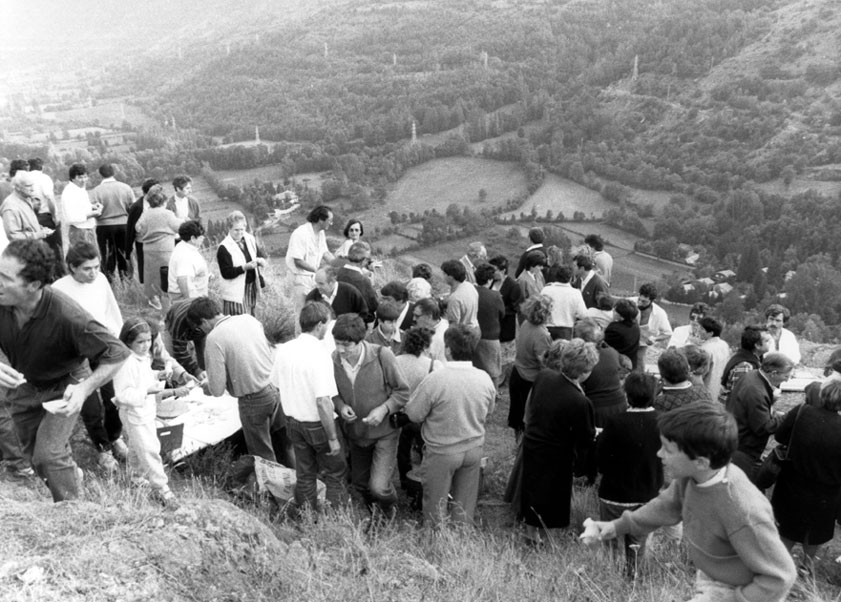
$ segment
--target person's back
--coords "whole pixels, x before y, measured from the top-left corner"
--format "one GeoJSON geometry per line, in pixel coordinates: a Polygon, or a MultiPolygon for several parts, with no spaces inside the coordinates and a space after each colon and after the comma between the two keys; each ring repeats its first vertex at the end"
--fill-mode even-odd
{"type": "Polygon", "coordinates": [[[222,364],[207,363],[207,371],[220,370],[226,374],[228,392],[235,397],[240,397],[257,392],[269,385],[271,381],[270,377],[273,365],[272,351],[265,336],[262,324],[255,318],[248,314],[222,318],[206,338],[206,358],[216,358],[222,360],[222,364]]]}

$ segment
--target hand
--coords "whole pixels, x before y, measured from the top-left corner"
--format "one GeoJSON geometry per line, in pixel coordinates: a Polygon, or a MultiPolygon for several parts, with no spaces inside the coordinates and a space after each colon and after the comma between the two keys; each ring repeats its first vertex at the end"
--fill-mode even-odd
{"type": "Polygon", "coordinates": [[[244,268],[246,271],[253,270],[257,267],[257,262],[253,260],[246,263],[245,262],[244,268]]]}
{"type": "MultiPolygon", "coordinates": [[[[591,524],[591,528],[595,532],[597,528],[598,541],[601,541],[613,539],[617,537],[615,525],[612,521],[593,521],[591,524]]],[[[584,542],[588,544],[592,542],[584,542]]]]}
{"type": "Polygon", "coordinates": [[[265,258],[259,257],[255,260],[259,267],[263,267],[267,265],[267,262],[265,258]]]}
{"type": "Polygon", "coordinates": [[[49,228],[43,227],[42,226],[41,231],[42,238],[46,238],[50,236],[54,233],[54,230],[49,228]]]}
{"type": "Polygon", "coordinates": [[[341,454],[341,447],[340,443],[337,439],[333,439],[328,441],[330,450],[326,455],[329,456],[335,456],[341,454]]]}
{"type": "Polygon", "coordinates": [[[206,371],[202,371],[198,374],[197,378],[199,384],[204,384],[207,380],[207,373],[206,371]]]}
{"type": "Polygon", "coordinates": [[[348,405],[344,405],[340,411],[340,415],[345,422],[351,424],[356,421],[357,417],[352,407],[348,405]]]}
{"type": "Polygon", "coordinates": [[[194,387],[199,385],[199,379],[185,371],[180,375],[179,380],[180,384],[190,387],[194,387]]]}
{"type": "Polygon", "coordinates": [[[8,388],[15,388],[26,382],[24,375],[7,364],[0,363],[0,386],[8,388]]]}
{"type": "Polygon", "coordinates": [[[189,388],[185,387],[179,387],[174,389],[174,395],[176,398],[179,397],[183,397],[189,394],[190,390],[189,388]]]}
{"type": "Polygon", "coordinates": [[[56,414],[69,415],[79,412],[84,402],[88,395],[80,384],[68,384],[64,392],[63,399],[68,403],[63,407],[56,410],[56,414]]]}
{"type": "Polygon", "coordinates": [[[382,404],[371,411],[367,417],[363,419],[363,422],[369,426],[374,427],[378,426],[389,414],[388,408],[383,404],[382,404]]]}

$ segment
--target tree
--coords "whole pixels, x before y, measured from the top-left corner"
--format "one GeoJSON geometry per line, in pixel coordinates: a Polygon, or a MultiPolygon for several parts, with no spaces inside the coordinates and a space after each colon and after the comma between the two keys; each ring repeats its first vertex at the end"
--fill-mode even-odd
{"type": "Polygon", "coordinates": [[[757,243],[751,242],[741,255],[739,265],[737,269],[736,280],[740,282],[753,282],[757,275],[761,270],[759,249],[757,243]]]}
{"type": "Polygon", "coordinates": [[[795,169],[793,165],[789,164],[784,167],[781,173],[782,180],[784,185],[787,190],[792,183],[794,179],[796,174],[795,169]]]}

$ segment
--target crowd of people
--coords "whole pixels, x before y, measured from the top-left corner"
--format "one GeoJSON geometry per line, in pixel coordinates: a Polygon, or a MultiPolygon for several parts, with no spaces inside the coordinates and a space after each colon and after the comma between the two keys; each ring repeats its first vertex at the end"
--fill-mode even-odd
{"type": "Polygon", "coordinates": [[[410,280],[374,285],[372,255],[359,219],[347,222],[344,243],[331,253],[325,232],[333,225],[333,210],[319,205],[291,235],[285,260],[298,334],[294,339],[267,329],[256,316],[268,259],[239,211],[228,216],[228,234],[215,250],[220,279],[211,288],[200,209],[187,176],[175,177],[171,197],[157,180],[145,180],[138,200],[107,163],[99,168],[103,181],[88,194],[86,167],[74,163],[64,192],[56,200],[36,161],[13,165],[10,191],[0,206],[3,225],[0,241],[0,386],[7,388],[0,409],[0,451],[10,473],[43,478],[55,501],[78,498],[84,475],[74,462],[68,439],[80,414],[103,469],[113,471],[126,461],[131,478],[166,506],[179,504],[168,482],[154,425],[158,406],[201,385],[207,394],[235,396],[248,454],[295,467],[297,508],[318,508],[316,477],[324,481],[328,505],[355,503],[379,516],[393,517],[396,507],[395,469],[428,523],[473,523],[484,460],[485,424],[506,385],[509,391],[508,423],[519,449],[506,496],[525,523],[528,541],[538,544],[554,530],[569,527],[574,478],[598,485],[600,515],[590,536],[604,541],[622,535],[629,574],[644,555],[646,534],[658,526],[683,523],[699,573],[698,591],[728,590],[734,599],[779,600],[793,580],[792,546],[803,545],[802,570],[810,570],[818,547],[831,539],[841,500],[841,353],[833,354],[825,381],[810,388],[804,404],[785,414],[773,409],[777,393],[801,359],[797,338],[785,327],[789,310],[777,304],[767,307],[765,324],[746,326],[734,354],[720,337],[722,325],[703,302],[691,306],[688,325],[673,330],[653,283],[642,284],[635,298],[612,294],[613,260],[599,235],[589,235],[571,257],[556,247],[544,247],[544,231],[534,227],[512,278],[506,256],[489,257],[482,242],[470,243],[464,256],[440,264],[446,295],[437,296],[431,265],[416,264],[410,280]],[[788,446],[788,457],[769,502],[758,487],[769,436],[788,446]],[[149,307],[124,320],[108,281],[133,277],[142,282],[149,307]]]}

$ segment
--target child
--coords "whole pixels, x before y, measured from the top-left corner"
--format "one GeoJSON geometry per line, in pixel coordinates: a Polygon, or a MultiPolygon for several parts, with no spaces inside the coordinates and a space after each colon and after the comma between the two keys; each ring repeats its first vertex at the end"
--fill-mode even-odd
{"type": "Polygon", "coordinates": [[[796,577],[795,565],[779,537],[770,503],[738,467],[729,462],[739,439],[735,419],[719,404],[695,402],[663,414],[658,418],[661,446],[659,453],[665,472],[674,480],[659,496],[633,512],[624,512],[620,518],[609,522],[592,523],[590,531],[596,536],[586,541],[610,539],[627,534],[644,535],[661,526],[675,524],[682,520],[690,558],[698,569],[692,602],[732,601],[769,602],[784,600],[796,577]]]}
{"type": "Polygon", "coordinates": [[[398,327],[397,321],[401,313],[400,309],[395,302],[389,300],[385,300],[378,305],[376,312],[377,320],[377,326],[364,338],[367,342],[387,347],[396,355],[400,353],[401,341],[401,333],[398,327]]]}
{"type": "Polygon", "coordinates": [[[166,506],[177,507],[175,496],[169,488],[160,453],[160,443],[157,436],[155,421],[157,402],[168,397],[187,395],[189,388],[165,389],[151,365],[150,350],[152,342],[151,328],[147,322],[140,318],[130,318],[124,322],[119,338],[131,349],[132,354],[114,377],[115,401],[129,441],[128,467],[130,472],[149,482],[157,499],[166,506]]]}
{"type": "MultiPolygon", "coordinates": [[[[597,462],[599,471],[603,476],[598,490],[601,521],[607,521],[619,518],[625,510],[634,511],[657,495],[663,483],[663,470],[657,454],[660,444],[657,422],[659,414],[652,406],[658,382],[654,376],[632,371],[623,384],[629,407],[626,412],[608,417],[598,441],[597,462]]],[[[645,551],[646,536],[638,537],[627,533],[624,537],[626,574],[633,578],[638,563],[645,551]],[[636,553],[632,546],[637,547],[636,553]]]]}

